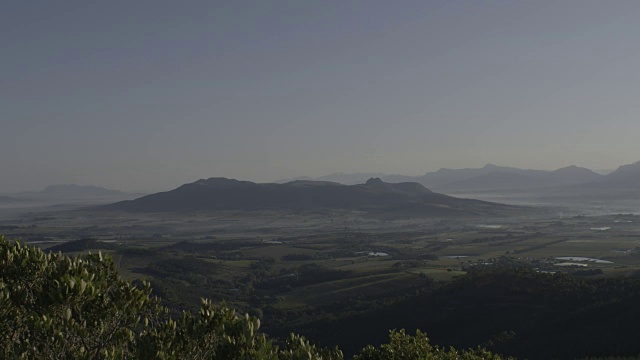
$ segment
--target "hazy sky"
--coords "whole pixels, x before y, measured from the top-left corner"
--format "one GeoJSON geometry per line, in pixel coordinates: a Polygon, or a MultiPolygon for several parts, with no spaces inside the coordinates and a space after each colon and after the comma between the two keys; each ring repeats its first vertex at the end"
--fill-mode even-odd
{"type": "Polygon", "coordinates": [[[259,181],[306,175],[317,176],[335,172],[379,172],[415,175],[443,167],[480,167],[489,162],[500,165],[550,169],[574,164],[604,170],[640,160],[640,1],[539,1],[410,1],[368,0],[268,1],[218,0],[196,1],[45,1],[3,0],[0,17],[0,192],[36,190],[55,183],[75,183],[127,190],[166,190],[197,179],[220,176],[259,181]]]}

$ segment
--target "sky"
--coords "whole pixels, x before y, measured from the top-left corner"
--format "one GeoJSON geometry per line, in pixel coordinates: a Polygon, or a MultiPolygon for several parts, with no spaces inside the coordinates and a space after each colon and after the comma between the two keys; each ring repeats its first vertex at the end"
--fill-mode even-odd
{"type": "Polygon", "coordinates": [[[442,168],[481,167],[487,163],[538,169],[554,169],[570,165],[606,170],[640,160],[640,2],[619,0],[453,1],[324,0],[312,1],[217,0],[197,1],[42,1],[4,0],[0,20],[0,193],[43,189],[46,185],[70,183],[101,186],[126,191],[163,191],[201,178],[224,177],[263,182],[292,177],[361,172],[417,175],[442,168]]]}

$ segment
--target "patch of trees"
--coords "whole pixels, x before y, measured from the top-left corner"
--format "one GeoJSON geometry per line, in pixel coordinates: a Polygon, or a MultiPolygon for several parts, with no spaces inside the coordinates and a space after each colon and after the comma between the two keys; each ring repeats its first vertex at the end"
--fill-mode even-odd
{"type": "Polygon", "coordinates": [[[536,238],[540,238],[545,237],[545,234],[541,232],[537,232],[535,233],[513,237],[511,234],[508,234],[506,238],[511,240],[496,242],[491,243],[492,246],[503,246],[512,244],[536,238]]]}
{"type": "Polygon", "coordinates": [[[527,252],[529,252],[537,250],[556,244],[561,243],[567,240],[568,239],[563,239],[561,240],[557,240],[540,244],[531,246],[529,247],[513,251],[513,254],[519,254],[527,252]]]}
{"type": "Polygon", "coordinates": [[[432,345],[427,335],[418,329],[415,336],[409,336],[404,329],[399,331],[391,330],[389,337],[389,343],[384,344],[377,348],[370,345],[364,348],[361,353],[354,356],[354,360],[412,360],[435,359],[448,359],[452,360],[465,359],[474,359],[479,358],[487,360],[497,360],[503,358],[481,348],[474,350],[459,351],[454,348],[445,348],[432,345]]]}
{"type": "Polygon", "coordinates": [[[575,277],[567,273],[544,274],[525,267],[481,267],[448,283],[418,291],[401,297],[352,300],[351,304],[321,306],[315,309],[316,314],[325,314],[320,318],[308,318],[295,324],[296,331],[307,334],[310,338],[321,343],[338,344],[347,355],[354,354],[366,343],[381,344],[384,340],[380,333],[389,328],[428,329],[431,339],[437,344],[465,348],[480,344],[493,352],[531,359],[606,357],[611,356],[636,357],[640,352],[637,336],[640,330],[640,279],[575,277]]]}
{"type": "Polygon", "coordinates": [[[282,262],[283,261],[306,261],[313,260],[315,256],[308,254],[303,253],[301,254],[288,254],[281,257],[282,262]]]}
{"type": "Polygon", "coordinates": [[[471,241],[473,243],[479,243],[492,242],[502,240],[506,240],[514,238],[515,237],[511,234],[507,234],[507,235],[494,236],[490,237],[486,237],[476,238],[471,241]]]}
{"type": "Polygon", "coordinates": [[[9,230],[9,231],[21,229],[22,228],[21,226],[13,225],[0,225],[0,231],[2,231],[9,230]]]}
{"type": "Polygon", "coordinates": [[[601,275],[604,273],[602,269],[586,269],[584,270],[578,270],[571,272],[571,275],[576,276],[590,276],[601,275]]]}
{"type": "Polygon", "coordinates": [[[184,256],[180,257],[165,259],[156,261],[146,266],[143,271],[155,277],[164,278],[173,278],[185,281],[193,285],[200,286],[206,285],[212,280],[210,276],[217,273],[219,269],[219,265],[215,263],[211,262],[191,256],[184,256]]]}
{"type": "MultiPolygon", "coordinates": [[[[242,316],[223,304],[218,306],[204,299],[197,313],[185,312],[175,317],[153,297],[148,282],[136,286],[120,278],[111,258],[96,254],[73,258],[57,253],[46,253],[39,249],[0,238],[0,358],[75,359],[237,359],[298,360],[344,359],[342,352],[336,348],[330,349],[317,347],[302,336],[291,334],[282,341],[271,340],[259,331],[261,323],[259,319],[246,315],[242,316]]],[[[501,359],[483,349],[460,351],[432,346],[426,336],[418,331],[414,337],[401,331],[391,333],[390,342],[378,348],[369,346],[355,357],[360,360],[379,359],[501,359]]]]}
{"type": "Polygon", "coordinates": [[[417,261],[418,260],[438,260],[439,258],[437,255],[433,254],[420,254],[416,256],[417,261]]]}
{"type": "Polygon", "coordinates": [[[93,249],[115,250],[119,247],[112,243],[103,242],[98,240],[94,238],[82,238],[82,239],[71,241],[50,247],[48,250],[55,252],[59,251],[64,253],[73,252],[78,252],[93,249]]]}
{"type": "Polygon", "coordinates": [[[130,247],[120,247],[115,251],[119,254],[127,256],[140,257],[149,257],[156,256],[160,253],[157,248],[150,248],[130,247]]]}
{"type": "Polygon", "coordinates": [[[311,254],[306,253],[292,254],[288,254],[281,257],[281,261],[307,261],[316,260],[331,259],[348,258],[360,256],[363,254],[359,254],[354,251],[346,250],[332,250],[334,251],[318,252],[311,254]]]}
{"type": "Polygon", "coordinates": [[[254,287],[262,289],[284,289],[309,285],[325,282],[343,279],[353,275],[352,271],[332,269],[318,264],[313,263],[299,266],[299,267],[290,269],[284,268],[277,274],[267,277],[260,278],[254,287]]]}
{"type": "Polygon", "coordinates": [[[424,266],[426,264],[422,261],[418,261],[414,260],[412,261],[402,261],[395,262],[392,266],[395,270],[408,269],[415,268],[424,266]]]}

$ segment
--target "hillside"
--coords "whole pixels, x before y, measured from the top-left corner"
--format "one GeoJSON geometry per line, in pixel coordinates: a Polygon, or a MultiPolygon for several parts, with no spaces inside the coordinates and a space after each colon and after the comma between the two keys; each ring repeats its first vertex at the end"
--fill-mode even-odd
{"type": "Polygon", "coordinates": [[[107,189],[102,187],[71,184],[62,184],[58,185],[51,185],[36,193],[44,196],[59,197],[81,197],[90,196],[94,197],[99,196],[120,196],[127,195],[126,193],[116,190],[107,189]]]}
{"type": "Polygon", "coordinates": [[[626,184],[624,185],[640,188],[640,161],[635,163],[621,166],[613,172],[605,176],[605,182],[607,183],[619,185],[626,184]]]}
{"type": "Polygon", "coordinates": [[[605,176],[603,176],[598,180],[575,185],[546,189],[548,196],[554,196],[560,198],[578,197],[585,199],[595,199],[601,201],[628,200],[635,200],[640,199],[640,162],[621,166],[619,168],[605,176]]]}
{"type": "Polygon", "coordinates": [[[61,185],[52,185],[45,188],[43,190],[10,194],[12,198],[22,201],[29,201],[30,203],[43,205],[68,204],[86,204],[113,203],[111,202],[133,199],[142,196],[142,194],[128,193],[96,186],[91,186],[71,184],[63,184],[61,185]]]}
{"type": "Polygon", "coordinates": [[[593,181],[565,186],[554,187],[550,187],[544,190],[548,196],[563,197],[577,197],[590,199],[609,200],[628,200],[640,198],[640,162],[620,166],[619,168],[605,176],[601,176],[593,181]]]}
{"type": "MultiPolygon", "coordinates": [[[[351,173],[347,174],[343,173],[334,173],[322,176],[314,178],[306,176],[298,177],[290,179],[282,180],[275,181],[275,183],[286,183],[294,181],[316,181],[333,182],[342,184],[347,185],[355,185],[363,183],[368,179],[373,178],[381,178],[385,179],[388,175],[381,173],[351,173]]],[[[399,182],[397,181],[390,181],[393,182],[399,182]]]]}
{"type": "Polygon", "coordinates": [[[283,184],[267,183],[261,184],[222,178],[211,178],[184,185],[171,191],[149,195],[135,200],[125,201],[102,207],[102,209],[150,212],[168,212],[218,210],[248,210],[271,209],[309,210],[320,209],[346,209],[353,210],[386,211],[432,215],[477,215],[494,214],[513,208],[503,205],[475,200],[461,199],[433,192],[418,183],[402,183],[394,184],[386,183],[378,178],[371,178],[365,184],[353,185],[346,185],[330,182],[306,181],[295,181],[283,184]]]}
{"type": "Polygon", "coordinates": [[[503,168],[470,178],[449,183],[436,187],[439,191],[448,192],[465,192],[498,190],[531,189],[583,184],[593,182],[601,181],[605,176],[596,173],[588,169],[574,166],[570,166],[553,171],[525,170],[517,171],[506,171],[503,168]]]}
{"type": "Polygon", "coordinates": [[[0,204],[4,204],[20,202],[22,200],[14,198],[6,196],[0,196],[0,204]]]}
{"type": "MultiPolygon", "coordinates": [[[[217,305],[203,298],[200,311],[193,315],[187,311],[174,317],[151,292],[150,284],[146,282],[131,283],[122,279],[112,258],[101,253],[74,258],[67,257],[61,253],[44,252],[37,248],[10,241],[0,235],[0,262],[3,266],[0,294],[0,358],[49,359],[204,359],[322,360],[344,360],[343,352],[336,347],[331,349],[318,347],[302,336],[291,333],[284,340],[267,339],[260,329],[260,320],[247,314],[243,315],[225,304],[217,305]]],[[[368,346],[353,358],[359,360],[422,358],[437,359],[503,359],[483,349],[459,350],[431,345],[425,333],[419,331],[413,336],[401,331],[391,331],[389,342],[378,347],[368,346]]]]}
{"type": "Polygon", "coordinates": [[[388,183],[415,182],[442,192],[463,193],[477,191],[536,188],[562,186],[601,181],[605,176],[588,169],[572,165],[552,171],[542,170],[524,169],[487,164],[481,168],[471,168],[455,169],[443,168],[433,172],[428,172],[421,176],[396,175],[359,173],[349,174],[338,173],[316,178],[302,177],[293,180],[329,181],[349,185],[360,183],[371,177],[378,177],[388,183]]]}

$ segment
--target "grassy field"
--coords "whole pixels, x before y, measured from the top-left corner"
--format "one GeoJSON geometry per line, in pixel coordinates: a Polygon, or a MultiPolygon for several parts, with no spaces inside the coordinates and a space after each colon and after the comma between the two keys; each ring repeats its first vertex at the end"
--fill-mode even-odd
{"type": "MultiPolygon", "coordinates": [[[[256,300],[246,286],[265,277],[285,281],[306,265],[315,264],[325,269],[342,271],[349,276],[306,285],[294,285],[268,291],[270,298],[277,294],[278,300],[273,302],[277,308],[293,308],[335,302],[358,296],[374,297],[383,293],[400,292],[428,281],[446,282],[465,273],[470,267],[488,266],[504,259],[550,272],[570,272],[587,269],[600,269],[603,273],[594,276],[635,276],[640,266],[640,217],[630,215],[559,218],[441,219],[414,219],[382,220],[370,218],[358,212],[317,212],[313,213],[259,212],[234,212],[194,213],[185,215],[108,213],[75,211],[49,214],[23,214],[16,218],[0,221],[6,235],[45,248],[84,238],[91,238],[117,247],[111,251],[123,277],[130,279],[146,279],[161,276],[149,269],[168,261],[183,261],[187,264],[194,258],[214,264],[216,271],[204,274],[192,274],[179,280],[163,279],[186,287],[198,294],[199,286],[203,295],[216,289],[229,296],[229,302],[248,303],[256,300]],[[582,257],[605,260],[612,263],[580,262],[583,266],[558,266],[557,257],[582,257]],[[269,258],[268,269],[259,269],[256,264],[269,258]],[[387,256],[371,256],[370,253],[383,253],[387,256]]],[[[82,252],[101,250],[93,247],[82,252]]]]}
{"type": "MultiPolygon", "coordinates": [[[[392,328],[429,326],[429,331],[446,339],[448,326],[458,326],[449,339],[457,340],[461,334],[476,328],[478,335],[469,344],[483,343],[489,339],[485,327],[505,314],[504,326],[490,330],[492,335],[499,336],[515,322],[548,305],[528,297],[529,284],[510,284],[516,289],[508,292],[498,284],[486,283],[482,279],[466,288],[459,286],[488,268],[514,275],[521,266],[537,276],[549,276],[575,289],[589,289],[566,280],[604,284],[640,277],[640,216],[627,215],[477,219],[438,219],[434,218],[382,220],[357,212],[286,213],[282,212],[224,212],[181,214],[136,214],[75,211],[31,214],[23,213],[19,217],[0,219],[0,233],[46,249],[56,249],[73,256],[100,251],[111,255],[122,277],[131,280],[151,280],[154,291],[175,313],[196,309],[202,297],[224,302],[241,312],[258,316],[264,320],[264,331],[270,335],[285,337],[291,331],[309,334],[310,338],[347,348],[354,333],[369,330],[381,335],[392,328]],[[503,312],[529,303],[533,304],[531,308],[522,308],[515,317],[503,312]],[[489,302],[477,312],[477,297],[489,302]],[[430,319],[414,318],[413,310],[418,310],[430,319]],[[381,329],[368,329],[380,320],[386,321],[381,329]],[[479,320],[466,322],[463,316],[477,316],[479,320]],[[581,257],[589,259],[563,260],[559,257],[581,257]],[[546,273],[562,273],[557,277],[546,273]]],[[[617,303],[605,297],[598,302],[606,312],[617,303]]],[[[590,293],[583,311],[592,307],[590,293]]],[[[373,340],[362,337],[360,347],[373,340]]],[[[546,291],[546,285],[531,291],[546,291]]]]}

